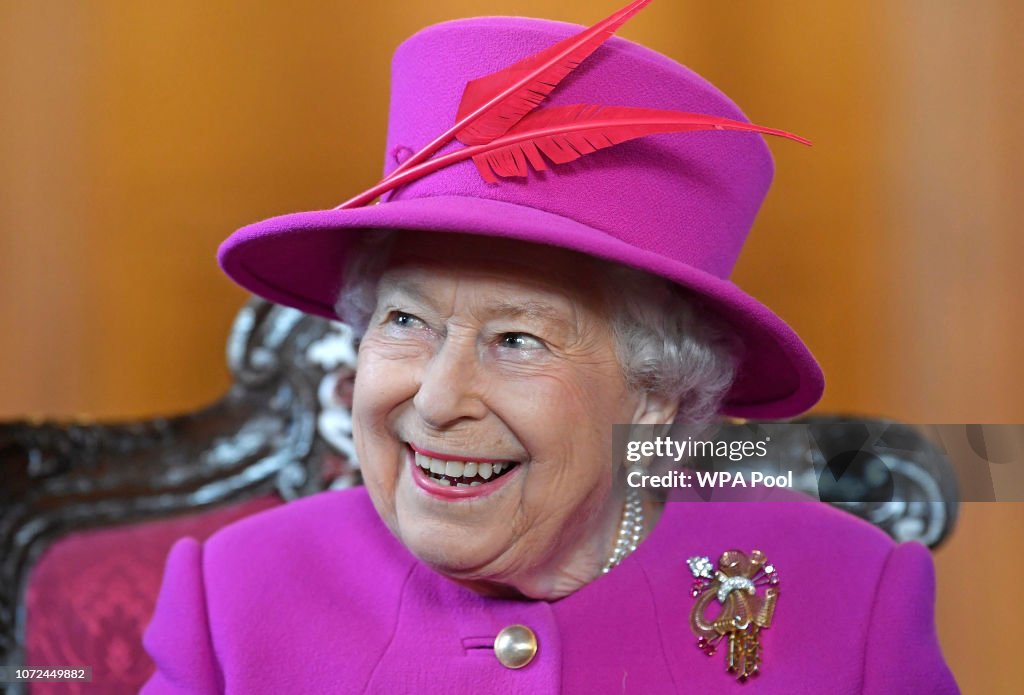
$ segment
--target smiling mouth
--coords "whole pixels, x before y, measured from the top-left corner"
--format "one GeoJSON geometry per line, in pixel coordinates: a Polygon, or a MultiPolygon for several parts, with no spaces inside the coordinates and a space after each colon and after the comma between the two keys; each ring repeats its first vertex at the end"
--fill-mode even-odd
{"type": "Polygon", "coordinates": [[[465,488],[481,486],[493,482],[506,475],[519,464],[513,461],[500,462],[461,460],[447,460],[427,456],[413,449],[414,462],[424,473],[428,477],[440,485],[465,488]]]}

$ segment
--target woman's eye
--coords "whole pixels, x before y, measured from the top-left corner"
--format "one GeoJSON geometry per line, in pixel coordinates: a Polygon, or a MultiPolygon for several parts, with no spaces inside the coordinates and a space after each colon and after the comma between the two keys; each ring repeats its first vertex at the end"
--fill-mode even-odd
{"type": "Polygon", "coordinates": [[[403,328],[416,328],[424,325],[423,321],[414,315],[400,311],[392,311],[389,316],[388,321],[391,325],[403,328]]]}
{"type": "Polygon", "coordinates": [[[527,350],[542,349],[546,347],[544,343],[538,338],[527,333],[505,333],[500,337],[499,342],[500,347],[522,350],[527,350]]]}

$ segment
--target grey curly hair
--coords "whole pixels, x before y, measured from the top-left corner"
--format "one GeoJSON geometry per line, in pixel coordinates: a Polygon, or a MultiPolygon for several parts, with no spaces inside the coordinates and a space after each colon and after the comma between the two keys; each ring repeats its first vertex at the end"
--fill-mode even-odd
{"type": "MultiPolygon", "coordinates": [[[[634,389],[674,400],[679,403],[676,423],[703,424],[712,422],[736,374],[739,345],[724,325],[701,307],[699,299],[686,289],[667,280],[635,269],[600,260],[605,265],[607,298],[612,311],[612,324],[618,359],[628,383],[634,389]]],[[[363,334],[376,307],[377,283],[387,264],[396,232],[386,231],[367,234],[347,263],[335,308],[338,317],[353,328],[359,336],[363,334]]]]}

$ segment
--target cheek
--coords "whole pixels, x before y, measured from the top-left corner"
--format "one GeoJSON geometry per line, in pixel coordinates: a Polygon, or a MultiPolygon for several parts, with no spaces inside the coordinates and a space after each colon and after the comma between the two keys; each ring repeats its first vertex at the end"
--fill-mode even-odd
{"type": "Polygon", "coordinates": [[[621,376],[613,369],[597,374],[591,372],[549,375],[539,379],[531,379],[529,384],[504,385],[502,401],[506,404],[499,414],[512,428],[537,461],[538,484],[553,493],[557,487],[564,494],[596,492],[611,487],[611,459],[612,425],[628,421],[628,395],[621,376]]]}
{"type": "Polygon", "coordinates": [[[353,396],[353,419],[362,427],[370,426],[376,429],[386,425],[392,413],[405,402],[411,399],[415,394],[415,360],[390,358],[375,348],[374,344],[364,344],[359,351],[353,396]]]}
{"type": "Polygon", "coordinates": [[[394,420],[402,405],[415,395],[411,369],[401,361],[383,359],[371,350],[360,350],[353,395],[353,437],[365,484],[384,519],[389,518],[404,453],[394,429],[394,420]]]}
{"type": "Polygon", "coordinates": [[[546,375],[512,387],[504,386],[504,396],[510,410],[514,408],[519,414],[519,419],[532,425],[529,429],[544,434],[546,440],[560,441],[568,445],[579,446],[589,442],[610,440],[612,424],[628,422],[632,414],[632,400],[623,379],[614,366],[607,370],[588,370],[546,375]]]}

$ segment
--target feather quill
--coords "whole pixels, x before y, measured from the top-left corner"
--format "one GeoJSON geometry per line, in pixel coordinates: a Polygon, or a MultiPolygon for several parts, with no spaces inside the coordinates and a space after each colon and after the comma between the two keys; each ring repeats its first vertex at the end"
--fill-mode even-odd
{"type": "Polygon", "coordinates": [[[809,141],[786,132],[724,118],[700,114],[643,108],[593,105],[575,105],[542,109],[527,116],[503,138],[491,144],[495,146],[472,156],[482,177],[490,183],[497,183],[497,177],[527,177],[530,167],[537,171],[547,170],[545,157],[555,164],[564,164],[603,149],[648,135],[703,130],[726,130],[756,132],[789,138],[808,145],[809,141]]]}
{"type": "Polygon", "coordinates": [[[530,167],[539,172],[547,168],[545,157],[555,164],[571,162],[583,156],[627,141],[654,134],[711,130],[753,132],[787,138],[809,146],[808,140],[784,131],[735,120],[693,113],[641,108],[592,105],[575,105],[545,109],[529,115],[502,137],[487,143],[465,147],[427,161],[388,178],[339,206],[343,208],[357,207],[368,203],[387,192],[447,166],[472,158],[483,178],[490,183],[498,183],[498,177],[528,176],[530,167]]]}
{"type": "Polygon", "coordinates": [[[455,125],[400,165],[390,176],[396,175],[423,162],[455,138],[468,145],[483,144],[503,135],[524,116],[541,104],[550,93],[624,24],[653,0],[636,0],[600,22],[578,34],[502,70],[469,82],[465,88],[456,119],[455,125]]]}
{"type": "Polygon", "coordinates": [[[456,118],[460,122],[467,119],[455,136],[463,143],[469,145],[483,144],[502,136],[525,116],[540,105],[547,96],[623,25],[651,2],[651,0],[637,0],[585,31],[498,72],[469,82],[466,87],[456,118]],[[477,111],[481,113],[470,120],[477,111]]]}

